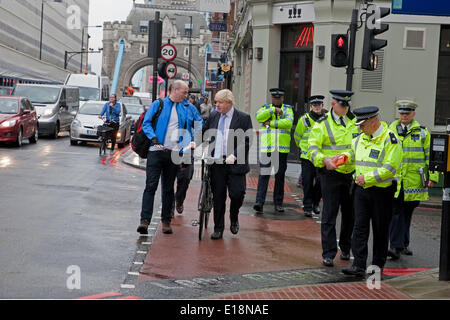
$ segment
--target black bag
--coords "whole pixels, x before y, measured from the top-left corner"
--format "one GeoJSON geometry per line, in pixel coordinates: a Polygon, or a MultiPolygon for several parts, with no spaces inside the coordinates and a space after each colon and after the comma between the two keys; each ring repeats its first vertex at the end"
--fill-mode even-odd
{"type": "MultiPolygon", "coordinates": [[[[151,144],[151,141],[146,135],[142,129],[142,125],[145,115],[148,110],[142,113],[136,123],[136,131],[132,138],[131,143],[132,150],[138,154],[140,158],[146,159],[148,154],[149,149],[151,144]]],[[[164,104],[162,99],[159,99],[159,107],[152,120],[152,126],[156,131],[157,120],[163,108],[164,104]]]]}

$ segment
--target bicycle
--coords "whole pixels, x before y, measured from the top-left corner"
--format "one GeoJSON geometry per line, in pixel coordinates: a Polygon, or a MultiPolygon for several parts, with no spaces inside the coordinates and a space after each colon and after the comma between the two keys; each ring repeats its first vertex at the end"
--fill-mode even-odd
{"type": "Polygon", "coordinates": [[[210,213],[213,207],[213,199],[211,185],[211,163],[204,163],[209,162],[202,158],[201,175],[202,176],[201,187],[198,202],[199,218],[198,223],[199,227],[199,231],[198,235],[200,241],[202,238],[203,232],[207,227],[210,213]]]}
{"type": "Polygon", "coordinates": [[[97,129],[97,134],[99,138],[100,145],[99,146],[99,156],[106,153],[107,143],[112,140],[111,139],[114,129],[111,125],[111,121],[105,121],[103,125],[99,126],[97,129]]]}

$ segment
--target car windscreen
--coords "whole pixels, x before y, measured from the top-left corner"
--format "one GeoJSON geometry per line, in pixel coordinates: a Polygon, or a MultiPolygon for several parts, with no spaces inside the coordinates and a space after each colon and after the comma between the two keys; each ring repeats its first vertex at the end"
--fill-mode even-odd
{"type": "Polygon", "coordinates": [[[83,87],[79,87],[79,100],[81,101],[96,100],[100,100],[100,90],[95,88],[83,87]]]}
{"type": "Polygon", "coordinates": [[[121,100],[121,102],[126,103],[131,103],[140,104],[140,99],[137,97],[122,97],[121,100]]]}
{"type": "Polygon", "coordinates": [[[139,104],[126,104],[126,109],[128,113],[128,114],[132,114],[139,115],[145,111],[143,106],[139,104]]]}
{"type": "Polygon", "coordinates": [[[19,105],[17,99],[0,99],[0,114],[17,114],[19,105]]]}
{"type": "Polygon", "coordinates": [[[29,86],[17,86],[14,90],[14,96],[22,96],[28,98],[31,102],[41,104],[53,104],[57,101],[61,89],[53,87],[29,86]]]}
{"type": "Polygon", "coordinates": [[[103,106],[102,104],[86,103],[80,108],[78,112],[79,114],[92,115],[99,115],[102,110],[103,106]]]}
{"type": "Polygon", "coordinates": [[[152,99],[148,98],[141,98],[142,104],[145,106],[150,106],[152,103],[152,99]]]}

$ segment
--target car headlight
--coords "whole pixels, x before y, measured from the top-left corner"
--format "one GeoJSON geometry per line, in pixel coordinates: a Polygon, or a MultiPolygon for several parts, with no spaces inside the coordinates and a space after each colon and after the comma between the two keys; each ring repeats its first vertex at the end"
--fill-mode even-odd
{"type": "Polygon", "coordinates": [[[51,116],[53,114],[53,110],[51,109],[45,109],[43,113],[43,116],[51,116]]]}
{"type": "Polygon", "coordinates": [[[0,127],[11,127],[15,126],[16,122],[16,120],[10,120],[8,121],[4,121],[4,122],[0,124],[0,127]]]}
{"type": "Polygon", "coordinates": [[[76,119],[72,121],[72,127],[79,127],[81,126],[81,122],[78,120],[76,119]]]}

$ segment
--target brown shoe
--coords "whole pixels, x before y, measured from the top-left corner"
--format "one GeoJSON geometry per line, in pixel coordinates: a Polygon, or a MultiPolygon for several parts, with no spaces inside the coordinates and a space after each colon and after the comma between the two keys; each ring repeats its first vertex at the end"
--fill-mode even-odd
{"type": "Polygon", "coordinates": [[[170,222],[164,222],[163,220],[162,225],[162,232],[165,234],[171,234],[173,233],[170,225],[170,222]]]}
{"type": "Polygon", "coordinates": [[[148,229],[150,221],[146,219],[142,219],[140,222],[140,224],[137,229],[137,233],[138,232],[141,234],[148,234],[148,229]]]}
{"type": "Polygon", "coordinates": [[[179,214],[182,214],[184,209],[184,208],[183,204],[178,204],[177,202],[176,207],[176,209],[179,214]]]}

